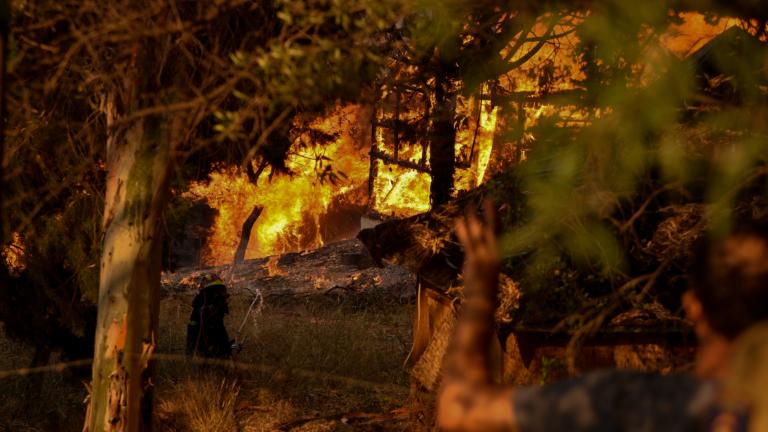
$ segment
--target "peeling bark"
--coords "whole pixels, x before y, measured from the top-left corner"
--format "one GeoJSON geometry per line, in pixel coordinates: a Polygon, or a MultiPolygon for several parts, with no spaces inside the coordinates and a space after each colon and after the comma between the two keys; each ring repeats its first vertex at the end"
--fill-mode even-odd
{"type": "Polygon", "coordinates": [[[148,117],[135,123],[121,136],[111,136],[108,145],[108,173],[104,220],[105,235],[102,254],[91,402],[85,431],[133,431],[148,430],[151,420],[152,373],[149,360],[154,347],[157,333],[162,241],[160,218],[167,199],[172,161],[167,131],[161,118],[148,117]]]}

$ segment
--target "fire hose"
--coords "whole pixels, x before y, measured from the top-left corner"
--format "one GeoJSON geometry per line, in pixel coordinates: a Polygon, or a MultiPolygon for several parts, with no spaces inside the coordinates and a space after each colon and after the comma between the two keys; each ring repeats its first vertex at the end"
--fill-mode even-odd
{"type": "Polygon", "coordinates": [[[254,297],[250,304],[240,325],[236,333],[234,341],[232,345],[232,351],[234,355],[242,350],[242,348],[248,337],[248,334],[241,338],[245,326],[252,314],[257,314],[261,312],[264,302],[263,294],[259,288],[246,288],[254,297]]]}

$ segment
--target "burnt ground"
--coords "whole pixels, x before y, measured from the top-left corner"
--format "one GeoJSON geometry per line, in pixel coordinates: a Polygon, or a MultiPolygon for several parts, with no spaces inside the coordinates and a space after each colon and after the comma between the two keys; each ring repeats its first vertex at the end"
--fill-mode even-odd
{"type": "MultiPolygon", "coordinates": [[[[410,348],[412,316],[415,299],[415,277],[398,266],[375,267],[356,240],[349,240],[304,253],[292,253],[269,259],[248,260],[233,270],[228,266],[205,269],[183,269],[163,276],[160,333],[158,339],[158,385],[155,404],[157,431],[247,431],[414,430],[413,417],[404,407],[409,406],[409,376],[402,364],[410,348]],[[190,362],[184,356],[186,329],[198,276],[207,271],[216,271],[230,283],[230,313],[225,321],[233,339],[242,323],[243,347],[235,362],[211,363],[190,362]],[[263,297],[246,317],[246,312],[257,294],[263,297]]],[[[79,371],[53,369],[32,379],[28,376],[14,375],[0,379],[0,431],[79,431],[82,427],[86,391],[81,381],[87,379],[88,367],[79,371]]],[[[0,371],[28,367],[33,349],[0,338],[0,371]]]]}

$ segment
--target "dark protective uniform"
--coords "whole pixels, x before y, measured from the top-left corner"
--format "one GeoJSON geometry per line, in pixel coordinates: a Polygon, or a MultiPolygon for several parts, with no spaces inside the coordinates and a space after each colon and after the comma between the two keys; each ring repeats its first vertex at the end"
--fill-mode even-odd
{"type": "Polygon", "coordinates": [[[606,370],[587,374],[573,379],[539,387],[516,388],[512,400],[516,422],[520,432],[556,431],[625,432],[696,432],[713,431],[746,432],[749,419],[746,412],[738,411],[727,412],[718,409],[718,386],[716,382],[699,380],[691,376],[680,374],[664,375],[634,371],[606,370]],[[727,428],[721,427],[725,419],[731,419],[727,428]]]}
{"type": "Polygon", "coordinates": [[[209,358],[231,358],[232,354],[231,342],[224,323],[224,317],[228,312],[228,296],[226,287],[222,281],[217,280],[205,285],[196,296],[193,301],[193,308],[188,325],[187,332],[186,355],[191,356],[201,356],[209,358]]]}

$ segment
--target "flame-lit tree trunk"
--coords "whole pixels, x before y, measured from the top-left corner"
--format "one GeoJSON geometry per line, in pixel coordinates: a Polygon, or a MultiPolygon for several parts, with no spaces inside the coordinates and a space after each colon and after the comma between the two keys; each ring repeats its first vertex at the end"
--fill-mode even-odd
{"type": "Polygon", "coordinates": [[[157,337],[162,238],[161,213],[167,199],[171,154],[163,123],[157,118],[145,118],[129,128],[122,138],[115,139],[108,148],[108,178],[104,220],[104,238],[101,268],[89,431],[136,431],[148,429],[151,419],[151,389],[149,362],[157,337]]]}
{"type": "Polygon", "coordinates": [[[150,360],[157,338],[163,231],[161,217],[169,198],[169,181],[173,163],[171,136],[171,123],[166,115],[156,114],[133,117],[144,108],[162,103],[157,96],[163,88],[156,74],[151,73],[164,59],[162,48],[146,42],[134,50],[135,72],[125,77],[122,85],[117,85],[102,107],[107,120],[107,181],[103,221],[104,237],[100,268],[98,307],[90,407],[85,421],[89,432],[114,431],[142,431],[150,429],[153,387],[150,360]]]}
{"type": "Polygon", "coordinates": [[[430,133],[430,159],[431,175],[430,200],[433,208],[442,205],[450,200],[454,189],[455,159],[455,150],[456,130],[454,124],[454,115],[457,96],[454,83],[450,74],[443,70],[436,73],[435,86],[435,107],[433,113],[432,129],[430,133]]]}
{"type": "Polygon", "coordinates": [[[484,183],[500,172],[504,169],[504,162],[513,159],[509,153],[510,151],[505,134],[507,130],[507,116],[502,106],[499,106],[496,121],[496,127],[493,134],[491,154],[483,178],[479,179],[481,183],[484,183]]]}

